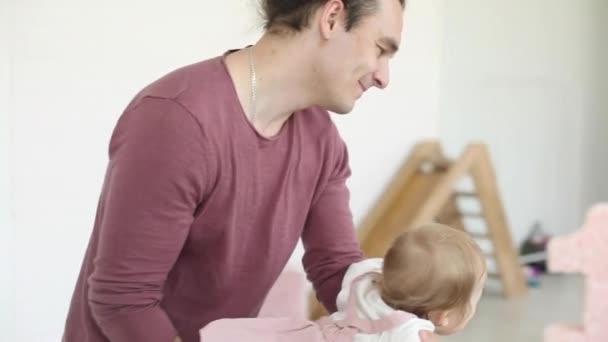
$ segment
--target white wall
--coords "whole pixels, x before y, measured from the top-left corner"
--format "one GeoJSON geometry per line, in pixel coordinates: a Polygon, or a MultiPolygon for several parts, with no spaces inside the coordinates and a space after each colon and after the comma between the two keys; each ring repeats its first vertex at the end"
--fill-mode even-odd
{"type": "Polygon", "coordinates": [[[0,8],[0,274],[2,274],[0,284],[0,330],[4,339],[8,341],[15,341],[15,294],[14,229],[12,217],[10,172],[12,164],[11,163],[9,146],[11,130],[10,116],[12,107],[12,103],[10,93],[12,76],[11,71],[13,36],[14,21],[13,17],[14,1],[0,1],[0,8]]]}
{"type": "MultiPolygon", "coordinates": [[[[253,1],[224,1],[213,6],[201,1],[183,0],[169,4],[165,2],[107,0],[103,3],[85,2],[75,0],[33,1],[17,2],[13,76],[15,80],[8,91],[12,94],[15,142],[11,149],[15,159],[15,189],[17,284],[17,336],[16,341],[54,341],[59,340],[72,291],[90,233],[107,159],[107,145],[111,131],[122,109],[139,89],[161,75],[179,66],[217,55],[230,48],[241,47],[253,41],[258,33],[253,1]]],[[[439,81],[440,16],[435,1],[412,0],[408,12],[403,52],[394,62],[393,83],[389,92],[371,94],[353,115],[336,120],[350,148],[354,174],[351,183],[355,216],[359,220],[404,156],[414,140],[422,136],[435,136],[437,132],[439,81]]]]}
{"type": "Polygon", "coordinates": [[[444,39],[442,65],[440,135],[453,153],[460,151],[465,144],[473,140],[487,141],[492,153],[504,202],[515,240],[521,241],[534,221],[539,220],[550,233],[558,233],[573,229],[579,225],[583,209],[583,126],[590,112],[592,94],[588,68],[595,41],[590,33],[591,0],[570,1],[566,0],[470,0],[450,1],[444,0],[444,39]]]}
{"type": "Polygon", "coordinates": [[[593,8],[591,20],[593,27],[594,51],[590,65],[593,67],[589,70],[593,87],[592,94],[592,103],[590,112],[585,123],[584,132],[584,150],[585,164],[584,195],[583,202],[586,207],[600,201],[608,202],[608,95],[608,65],[605,61],[608,61],[608,3],[604,0],[593,0],[593,8]]]}
{"type": "Polygon", "coordinates": [[[384,187],[407,156],[412,145],[420,139],[437,137],[439,125],[440,67],[442,33],[441,24],[441,8],[439,0],[408,0],[405,14],[404,29],[400,51],[391,63],[391,83],[386,90],[374,90],[358,103],[356,108],[351,115],[335,117],[344,139],[348,143],[353,173],[350,184],[353,193],[351,202],[356,223],[363,219],[368,210],[382,193],[384,187]]]}

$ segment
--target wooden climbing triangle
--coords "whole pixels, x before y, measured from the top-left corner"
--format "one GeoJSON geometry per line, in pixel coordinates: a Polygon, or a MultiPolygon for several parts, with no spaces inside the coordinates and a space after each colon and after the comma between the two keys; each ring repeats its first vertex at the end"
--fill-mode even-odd
{"type": "MultiPolygon", "coordinates": [[[[466,147],[461,156],[455,160],[448,159],[444,154],[439,143],[432,141],[418,144],[413,149],[409,157],[399,170],[377,203],[370,211],[359,227],[358,234],[362,249],[367,257],[382,257],[395,237],[408,228],[431,222],[438,222],[469,232],[476,240],[485,239],[492,245],[491,251],[486,252],[496,266],[494,272],[488,275],[500,281],[504,295],[508,298],[520,296],[527,293],[527,287],[512,239],[501,201],[495,175],[487,147],[483,144],[472,144],[466,147]],[[465,212],[461,210],[458,203],[462,197],[479,201],[479,212],[465,212]],[[471,232],[465,224],[472,217],[485,221],[485,232],[471,232]],[[471,178],[474,188],[466,191],[458,189],[457,183],[467,177],[471,178]]],[[[311,318],[316,319],[327,313],[313,297],[311,312],[311,318]]]]}

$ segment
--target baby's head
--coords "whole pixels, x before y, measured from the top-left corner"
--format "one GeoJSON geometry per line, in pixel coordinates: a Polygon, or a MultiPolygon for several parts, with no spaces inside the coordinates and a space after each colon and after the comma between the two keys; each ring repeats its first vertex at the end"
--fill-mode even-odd
{"type": "Polygon", "coordinates": [[[406,311],[430,320],[436,325],[436,333],[443,335],[452,334],[464,328],[474,314],[487,277],[485,257],[477,244],[467,233],[441,224],[428,224],[407,231],[397,238],[385,255],[382,278],[380,285],[383,300],[393,308],[406,311]]]}

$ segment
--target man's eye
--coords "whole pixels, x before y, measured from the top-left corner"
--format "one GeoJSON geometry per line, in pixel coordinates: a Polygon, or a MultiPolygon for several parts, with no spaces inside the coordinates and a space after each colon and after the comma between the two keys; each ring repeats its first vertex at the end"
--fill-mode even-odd
{"type": "Polygon", "coordinates": [[[377,45],[377,49],[379,57],[380,56],[386,54],[386,50],[381,47],[382,46],[377,45]]]}

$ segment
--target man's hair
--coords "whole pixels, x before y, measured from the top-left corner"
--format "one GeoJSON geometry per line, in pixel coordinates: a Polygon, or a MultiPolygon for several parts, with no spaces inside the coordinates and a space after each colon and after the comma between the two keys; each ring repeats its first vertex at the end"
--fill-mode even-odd
{"type": "Polygon", "coordinates": [[[388,305],[396,309],[403,310],[424,318],[428,318],[428,314],[435,309],[443,311],[455,309],[463,316],[470,310],[469,304],[475,288],[486,271],[485,257],[477,244],[466,232],[447,226],[433,223],[415,228],[402,233],[393,243],[385,255],[382,277],[380,281],[381,296],[388,305]]]}
{"type": "MultiPolygon", "coordinates": [[[[310,19],[316,10],[329,0],[261,0],[261,13],[265,21],[264,29],[272,32],[279,29],[288,30],[299,32],[309,25],[310,19]]],[[[378,9],[378,0],[342,0],[347,11],[346,26],[347,31],[356,26],[364,17],[374,14],[378,9]]],[[[394,0],[399,2],[405,8],[405,0],[394,0]]]]}

